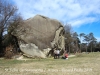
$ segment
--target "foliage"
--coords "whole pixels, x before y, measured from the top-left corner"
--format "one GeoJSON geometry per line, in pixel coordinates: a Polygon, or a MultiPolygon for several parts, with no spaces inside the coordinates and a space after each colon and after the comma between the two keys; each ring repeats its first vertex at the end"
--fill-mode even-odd
{"type": "Polygon", "coordinates": [[[3,53],[4,55],[4,47],[8,45],[8,43],[9,45],[12,39],[11,33],[14,29],[13,26],[17,26],[15,28],[17,27],[22,20],[21,16],[17,13],[17,7],[10,3],[9,2],[8,0],[0,0],[0,55],[1,57],[3,53]]]}
{"type": "Polygon", "coordinates": [[[76,53],[77,52],[89,52],[100,51],[100,45],[99,47],[100,43],[98,43],[96,38],[95,38],[93,33],[91,32],[88,34],[83,33],[77,34],[77,32],[75,32],[71,31],[71,26],[68,24],[66,24],[65,27],[65,39],[66,37],[65,42],[65,46],[69,53],[72,52],[76,53]]]}

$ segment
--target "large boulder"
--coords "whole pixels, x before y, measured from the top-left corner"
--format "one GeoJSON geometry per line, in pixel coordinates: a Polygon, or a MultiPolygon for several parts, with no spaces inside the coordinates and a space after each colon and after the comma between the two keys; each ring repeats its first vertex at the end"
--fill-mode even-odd
{"type": "Polygon", "coordinates": [[[64,28],[62,24],[58,21],[54,19],[51,19],[47,17],[41,15],[37,15],[33,18],[30,18],[26,20],[22,23],[16,28],[15,29],[12,33],[12,35],[16,36],[18,38],[18,42],[21,50],[24,54],[25,53],[26,56],[31,57],[38,57],[45,58],[50,49],[56,47],[62,49],[66,48],[65,47],[64,34],[64,28]]]}

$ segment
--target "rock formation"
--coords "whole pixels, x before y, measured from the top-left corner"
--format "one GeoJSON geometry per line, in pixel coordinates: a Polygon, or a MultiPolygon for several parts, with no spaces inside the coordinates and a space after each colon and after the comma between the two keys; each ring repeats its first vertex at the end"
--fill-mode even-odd
{"type": "Polygon", "coordinates": [[[26,20],[16,28],[15,29],[12,33],[12,35],[16,36],[18,38],[18,42],[21,50],[24,54],[25,53],[26,56],[31,57],[38,57],[45,58],[47,53],[48,53],[50,49],[56,47],[62,49],[64,49],[65,45],[64,36],[64,28],[60,22],[54,19],[51,19],[47,17],[41,15],[37,15],[33,18],[30,18],[26,20]]]}

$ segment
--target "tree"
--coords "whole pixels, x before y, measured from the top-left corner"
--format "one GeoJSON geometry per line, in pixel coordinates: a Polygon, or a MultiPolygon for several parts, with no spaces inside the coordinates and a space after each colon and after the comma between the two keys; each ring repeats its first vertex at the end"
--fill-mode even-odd
{"type": "Polygon", "coordinates": [[[87,51],[88,45],[90,40],[89,35],[85,35],[84,38],[85,43],[86,41],[86,53],[87,51]]]}
{"type": "Polygon", "coordinates": [[[7,30],[11,23],[14,23],[14,20],[20,15],[18,14],[17,13],[17,7],[11,4],[6,0],[0,0],[0,53],[4,52],[3,51],[3,47],[1,46],[3,46],[2,41],[3,41],[3,37],[4,33],[7,33],[7,30]]]}
{"type": "Polygon", "coordinates": [[[84,36],[84,40],[86,43],[86,53],[88,48],[91,52],[93,51],[93,47],[95,47],[96,43],[97,42],[95,37],[94,36],[92,32],[84,36]]]}
{"type": "Polygon", "coordinates": [[[70,24],[67,24],[64,26],[65,30],[65,48],[68,49],[68,50],[70,54],[71,48],[71,44],[73,40],[71,34],[72,36],[72,28],[70,24]]]}
{"type": "Polygon", "coordinates": [[[84,37],[86,35],[83,33],[81,33],[79,34],[80,38],[80,51],[82,51],[81,48],[82,41],[81,37],[84,37]]]}
{"type": "Polygon", "coordinates": [[[93,51],[93,47],[96,43],[96,39],[97,40],[94,36],[93,33],[89,33],[89,43],[91,47],[91,53],[93,51]]]}
{"type": "Polygon", "coordinates": [[[93,51],[97,52],[100,52],[100,42],[96,42],[95,50],[93,51]]]}
{"type": "Polygon", "coordinates": [[[76,50],[75,49],[75,53],[79,51],[79,46],[80,40],[79,40],[77,32],[74,32],[73,34],[73,38],[76,50]]]}

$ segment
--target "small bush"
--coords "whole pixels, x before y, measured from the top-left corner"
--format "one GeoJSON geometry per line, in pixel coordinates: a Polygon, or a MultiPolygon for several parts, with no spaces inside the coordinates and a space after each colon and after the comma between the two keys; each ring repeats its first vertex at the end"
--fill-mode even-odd
{"type": "Polygon", "coordinates": [[[7,59],[11,59],[13,55],[13,52],[11,51],[6,51],[5,54],[5,58],[7,59]]]}

